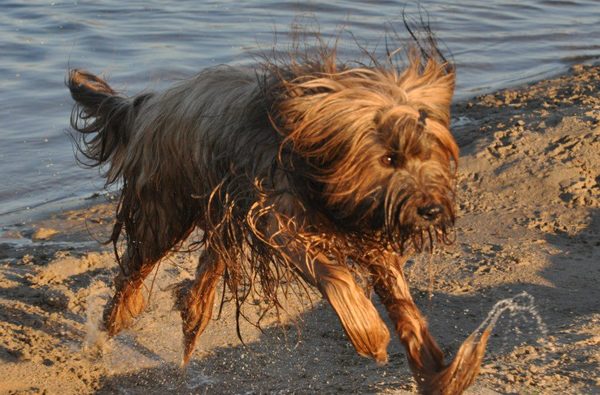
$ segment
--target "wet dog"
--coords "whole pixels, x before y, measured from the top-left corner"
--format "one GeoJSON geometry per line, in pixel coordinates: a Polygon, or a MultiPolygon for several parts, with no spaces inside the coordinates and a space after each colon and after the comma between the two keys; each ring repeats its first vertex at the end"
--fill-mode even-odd
{"type": "Polygon", "coordinates": [[[285,56],[268,59],[251,70],[225,66],[211,68],[163,92],[126,97],[115,92],[103,79],[82,70],[70,70],[67,83],[75,103],[71,124],[80,137],[79,148],[89,166],[106,166],[107,183],[123,182],[111,242],[125,241],[126,251],[116,255],[122,270],[115,280],[116,293],[104,312],[105,329],[114,336],[144,310],[143,282],[163,256],[177,249],[196,227],[204,232],[197,244],[203,248],[194,280],[179,284],[176,303],[183,319],[184,363],[190,359],[196,341],[211,319],[217,284],[223,278],[239,310],[251,290],[258,289],[271,306],[278,305],[278,287],[294,276],[317,288],[331,305],[358,354],[386,363],[389,332],[370,299],[373,289],[386,308],[406,350],[410,365],[422,393],[460,393],[477,375],[489,333],[467,339],[450,365],[444,362],[443,355],[411,297],[402,267],[409,256],[438,243],[446,243],[455,218],[455,185],[458,148],[450,131],[450,108],[455,82],[454,66],[442,56],[433,39],[415,43],[400,61],[396,50],[379,59],[370,54],[370,65],[343,63],[337,59],[335,48],[318,41],[315,49],[291,50],[285,56]]]}

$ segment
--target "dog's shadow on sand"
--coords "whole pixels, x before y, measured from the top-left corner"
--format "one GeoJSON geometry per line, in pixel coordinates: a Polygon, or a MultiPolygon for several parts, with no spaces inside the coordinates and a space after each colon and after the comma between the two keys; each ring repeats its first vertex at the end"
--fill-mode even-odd
{"type": "MultiPolygon", "coordinates": [[[[389,344],[389,363],[383,367],[357,355],[342,330],[337,318],[328,306],[321,302],[301,315],[299,327],[293,326],[283,328],[276,326],[265,329],[258,341],[243,345],[218,348],[208,353],[198,352],[186,370],[180,369],[177,363],[163,360],[159,366],[140,370],[133,373],[110,375],[101,380],[98,393],[146,393],[150,392],[189,393],[339,392],[344,393],[375,393],[392,389],[411,392],[416,389],[403,350],[395,334],[389,344]]],[[[479,325],[496,301],[514,296],[523,291],[535,296],[537,310],[547,326],[548,334],[564,345],[571,340],[585,340],[587,335],[581,334],[575,339],[561,335],[563,329],[577,320],[598,312],[597,306],[589,300],[600,300],[598,288],[594,286],[600,279],[597,267],[590,267],[590,262],[599,260],[600,209],[592,209],[587,227],[575,235],[556,233],[546,235],[547,241],[561,252],[551,257],[551,264],[538,273],[552,284],[548,286],[524,282],[500,285],[460,296],[439,292],[429,299],[426,290],[413,290],[416,301],[428,318],[431,329],[449,359],[469,333],[479,325]]],[[[486,360],[490,361],[524,343],[533,342],[543,334],[534,323],[528,328],[511,327],[510,318],[504,326],[500,325],[490,341],[486,360]]],[[[569,378],[591,388],[595,385],[589,378],[574,376],[569,378]]],[[[202,338],[197,349],[202,350],[202,338]]],[[[543,358],[557,357],[550,355],[543,358]]]]}
{"type": "Polygon", "coordinates": [[[326,392],[348,392],[375,393],[388,388],[413,390],[413,383],[406,359],[398,341],[394,339],[388,348],[390,361],[384,366],[378,366],[370,360],[357,355],[343,331],[337,318],[329,306],[322,302],[316,302],[313,307],[300,316],[297,324],[282,326],[274,326],[264,329],[258,340],[244,345],[217,348],[209,352],[203,352],[202,341],[200,337],[195,356],[185,370],[181,369],[175,361],[162,361],[159,366],[140,370],[133,373],[112,375],[102,379],[97,393],[115,393],[124,392],[129,394],[146,393],[150,387],[152,393],[248,393],[297,392],[301,393],[326,392]]]}

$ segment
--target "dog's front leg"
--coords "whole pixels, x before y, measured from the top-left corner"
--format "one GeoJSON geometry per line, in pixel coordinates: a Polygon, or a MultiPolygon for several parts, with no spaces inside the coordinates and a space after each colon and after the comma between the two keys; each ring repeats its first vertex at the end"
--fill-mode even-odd
{"type": "Polygon", "coordinates": [[[488,331],[484,332],[478,340],[475,336],[469,337],[461,346],[453,362],[449,365],[445,365],[443,353],[429,332],[426,321],[412,299],[402,268],[406,258],[399,257],[393,254],[386,254],[384,262],[372,264],[371,269],[373,274],[375,289],[385,306],[394,325],[400,339],[407,351],[407,357],[421,393],[428,394],[460,394],[473,382],[478,373],[489,335],[488,331]]]}
{"type": "Polygon", "coordinates": [[[322,254],[318,254],[314,259],[307,256],[299,263],[299,268],[305,279],[317,287],[336,312],[344,329],[358,353],[363,356],[371,357],[381,364],[387,362],[387,353],[386,349],[390,339],[389,331],[369,298],[365,294],[364,290],[356,283],[350,270],[346,267],[329,259],[322,254]]]}

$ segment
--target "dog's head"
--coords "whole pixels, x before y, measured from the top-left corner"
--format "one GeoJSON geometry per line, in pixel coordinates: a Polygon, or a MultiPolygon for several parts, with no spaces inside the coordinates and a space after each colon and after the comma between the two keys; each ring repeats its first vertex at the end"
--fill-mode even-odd
{"type": "Polygon", "coordinates": [[[295,78],[284,81],[285,93],[277,109],[277,124],[285,136],[284,144],[307,165],[303,166],[304,177],[310,180],[307,187],[316,207],[340,228],[359,234],[377,234],[397,249],[402,250],[409,239],[417,250],[421,250],[424,244],[435,239],[447,240],[447,232],[454,223],[454,190],[458,148],[449,130],[450,108],[455,82],[454,69],[450,64],[418,51],[413,51],[407,66],[401,70],[382,66],[352,68],[336,65],[334,56],[321,62],[318,71],[295,73],[295,78]]]}

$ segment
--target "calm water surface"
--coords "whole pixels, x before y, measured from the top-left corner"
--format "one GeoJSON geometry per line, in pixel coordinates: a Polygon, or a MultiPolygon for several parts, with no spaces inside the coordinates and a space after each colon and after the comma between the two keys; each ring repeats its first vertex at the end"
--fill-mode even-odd
{"type": "MultiPolygon", "coordinates": [[[[387,21],[396,21],[397,30],[402,31],[401,16],[405,1],[197,1],[193,0],[165,1],[66,1],[0,0],[0,226],[30,221],[34,213],[65,206],[102,189],[103,182],[97,171],[81,169],[74,162],[72,145],[66,133],[72,103],[64,86],[65,73],[68,67],[80,67],[109,76],[110,84],[127,93],[163,88],[173,81],[191,75],[203,68],[223,63],[246,64],[252,61],[250,53],[273,46],[273,31],[278,31],[278,43],[285,45],[285,33],[296,16],[309,13],[317,18],[325,35],[334,34],[338,25],[346,25],[362,43],[372,46],[381,41],[387,21]]],[[[558,74],[574,63],[595,62],[600,58],[600,0],[470,0],[458,1],[422,0],[421,4],[429,13],[432,27],[450,50],[458,66],[458,98],[465,98],[480,93],[558,74]]]]}

